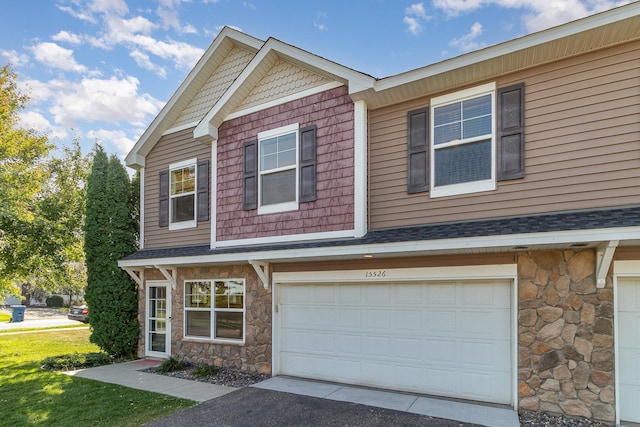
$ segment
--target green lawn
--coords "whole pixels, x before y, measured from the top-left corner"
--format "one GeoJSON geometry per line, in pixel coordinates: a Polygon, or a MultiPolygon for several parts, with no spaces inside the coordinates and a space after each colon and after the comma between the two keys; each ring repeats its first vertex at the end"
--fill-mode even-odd
{"type": "Polygon", "coordinates": [[[65,375],[59,372],[44,371],[40,368],[42,360],[46,357],[78,352],[84,353],[101,351],[98,347],[89,343],[89,329],[59,330],[0,335],[0,425],[5,426],[137,426],[196,404],[196,402],[65,375]]]}

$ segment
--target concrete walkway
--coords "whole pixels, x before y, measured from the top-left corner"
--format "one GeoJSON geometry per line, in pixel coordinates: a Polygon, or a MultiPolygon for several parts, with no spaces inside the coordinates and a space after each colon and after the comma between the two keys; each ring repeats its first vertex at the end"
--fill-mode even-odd
{"type": "Polygon", "coordinates": [[[64,318],[52,318],[48,319],[32,319],[19,322],[4,322],[0,323],[0,331],[27,329],[40,329],[64,326],[74,326],[83,327],[88,325],[81,322],[64,318]]]}
{"type": "Polygon", "coordinates": [[[64,372],[68,375],[116,384],[136,389],[149,391],[202,402],[222,396],[235,390],[235,388],[221,386],[208,383],[181,379],[157,374],[139,372],[153,366],[158,366],[161,362],[150,360],[137,360],[130,362],[120,363],[73,371],[64,372]]]}
{"type": "MultiPolygon", "coordinates": [[[[487,426],[496,427],[519,427],[518,413],[510,409],[465,403],[461,402],[351,386],[285,377],[275,377],[251,386],[253,388],[325,399],[333,401],[354,403],[381,408],[487,426]]],[[[160,362],[152,360],[139,360],[135,361],[66,372],[69,375],[160,393],[201,402],[217,398],[232,392],[238,389],[201,382],[181,379],[155,374],[139,372],[152,366],[157,366],[160,362]]]]}

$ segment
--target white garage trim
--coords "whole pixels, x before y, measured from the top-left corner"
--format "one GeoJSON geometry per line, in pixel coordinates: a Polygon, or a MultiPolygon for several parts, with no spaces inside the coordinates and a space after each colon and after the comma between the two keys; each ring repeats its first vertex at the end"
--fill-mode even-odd
{"type": "Polygon", "coordinates": [[[619,309],[618,286],[618,280],[628,278],[640,278],[640,261],[630,260],[632,261],[614,261],[613,266],[613,290],[614,296],[613,300],[614,306],[614,347],[615,379],[615,408],[616,416],[615,421],[616,425],[620,424],[620,402],[621,398],[620,393],[621,388],[620,381],[620,371],[619,330],[620,326],[618,313],[619,309]]]}
{"type": "Polygon", "coordinates": [[[336,282],[346,283],[355,282],[366,283],[401,282],[409,282],[466,281],[496,279],[505,279],[511,281],[511,348],[510,355],[512,363],[511,370],[511,384],[513,409],[517,409],[518,402],[517,389],[517,315],[518,308],[517,293],[517,264],[506,264],[504,265],[491,265],[421,268],[366,270],[321,271],[303,272],[277,272],[272,274],[273,292],[273,345],[272,349],[273,371],[276,375],[282,371],[280,356],[281,344],[280,333],[282,326],[282,321],[278,303],[281,298],[281,290],[280,285],[293,284],[329,283],[336,282]]]}

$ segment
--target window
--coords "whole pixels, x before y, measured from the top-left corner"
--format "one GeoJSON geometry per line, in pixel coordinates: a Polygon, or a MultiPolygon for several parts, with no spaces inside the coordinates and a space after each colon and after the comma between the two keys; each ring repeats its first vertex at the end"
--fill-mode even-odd
{"type": "Polygon", "coordinates": [[[185,337],[204,338],[209,339],[231,341],[243,341],[244,337],[245,285],[243,279],[226,279],[224,280],[186,280],[184,293],[185,337]]]}
{"type": "Polygon", "coordinates": [[[294,210],[298,209],[298,189],[297,185],[298,181],[298,123],[273,130],[260,133],[258,137],[259,181],[258,185],[259,201],[259,214],[266,213],[294,210]]]}
{"type": "Polygon", "coordinates": [[[196,177],[196,159],[187,161],[171,165],[170,169],[169,178],[170,191],[169,194],[170,200],[169,207],[170,227],[173,229],[191,227],[195,226],[196,177]]]}
{"type": "Polygon", "coordinates": [[[494,115],[495,103],[495,84],[489,84],[433,99],[431,107],[431,142],[430,147],[431,169],[431,195],[434,197],[491,190],[495,189],[495,119],[494,115]]]}
{"type": "Polygon", "coordinates": [[[159,198],[158,215],[160,227],[167,227],[171,230],[177,230],[196,226],[198,221],[209,221],[209,160],[202,160],[192,159],[170,165],[168,170],[161,171],[159,175],[159,198]]]}

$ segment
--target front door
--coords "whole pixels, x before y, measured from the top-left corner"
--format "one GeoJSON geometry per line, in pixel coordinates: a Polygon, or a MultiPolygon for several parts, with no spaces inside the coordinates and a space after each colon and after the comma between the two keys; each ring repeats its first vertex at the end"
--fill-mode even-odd
{"type": "Polygon", "coordinates": [[[156,281],[147,281],[147,297],[146,314],[147,312],[146,326],[145,355],[155,357],[168,358],[171,353],[170,349],[171,325],[171,297],[170,288],[168,282],[156,281]]]}

